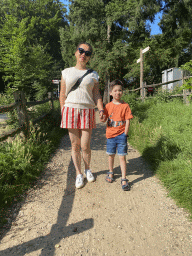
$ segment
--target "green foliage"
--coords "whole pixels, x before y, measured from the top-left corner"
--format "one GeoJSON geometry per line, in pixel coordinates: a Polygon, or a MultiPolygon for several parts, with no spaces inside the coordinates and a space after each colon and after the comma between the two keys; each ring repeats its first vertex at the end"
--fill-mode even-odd
{"type": "Polygon", "coordinates": [[[63,65],[60,51],[59,36],[59,28],[65,25],[66,23],[63,16],[66,10],[60,2],[52,0],[36,1],[20,0],[16,2],[12,0],[7,0],[3,6],[0,24],[0,71],[5,74],[4,79],[8,87],[25,91],[26,95],[33,98],[41,99],[45,96],[47,92],[52,86],[51,80],[55,78],[55,71],[52,72],[53,63],[57,62],[58,69],[62,70],[61,66],[63,65]]]}
{"type": "Polygon", "coordinates": [[[192,105],[187,106],[182,103],[182,100],[178,99],[173,99],[170,101],[162,99],[155,100],[151,99],[143,103],[139,102],[133,106],[132,113],[133,111],[134,118],[131,122],[130,133],[130,143],[139,150],[142,155],[151,166],[152,170],[156,173],[168,189],[170,195],[176,200],[179,205],[188,209],[189,209],[192,214],[192,204],[191,200],[192,194],[192,177],[191,173],[192,167],[192,120],[191,115],[192,109],[192,105]]]}
{"type": "MultiPolygon", "coordinates": [[[[132,68],[131,64],[136,62],[138,48],[143,45],[145,38],[149,38],[149,30],[146,24],[147,19],[153,20],[155,13],[159,10],[161,1],[118,1],[120,0],[107,1],[95,0],[97,1],[87,0],[74,0],[76,1],[71,1],[69,17],[69,26],[60,30],[62,56],[65,63],[65,67],[73,66],[75,62],[74,54],[76,46],[79,42],[86,41],[92,44],[94,51],[94,55],[90,62],[90,66],[94,68],[99,73],[101,86],[103,89],[109,76],[111,80],[118,78],[122,80],[125,79],[125,85],[127,80],[131,78],[128,74],[132,68]]],[[[139,65],[137,65],[137,78],[139,74],[139,65]]]]}
{"type": "Polygon", "coordinates": [[[132,111],[138,106],[138,100],[137,102],[138,94],[136,93],[131,92],[127,91],[124,91],[122,98],[122,100],[123,100],[128,103],[132,111]]]}
{"type": "MultiPolygon", "coordinates": [[[[190,60],[190,61],[181,66],[181,68],[185,71],[189,71],[187,72],[190,76],[192,73],[192,60],[190,60]]],[[[192,77],[191,77],[187,79],[186,78],[185,82],[181,88],[182,89],[192,89],[192,77]]]]}
{"type": "Polygon", "coordinates": [[[145,37],[145,41],[143,41],[142,48],[140,44],[140,46],[135,48],[136,41],[132,39],[132,43],[134,44],[132,53],[130,54],[135,55],[135,60],[129,60],[129,71],[124,77],[129,81],[130,85],[134,85],[135,88],[139,87],[140,65],[136,64],[136,60],[140,58],[139,53],[139,48],[143,49],[149,45],[150,47],[150,51],[144,54],[144,81],[146,81],[148,85],[155,83],[161,82],[162,78],[162,71],[169,68],[178,67],[187,62],[191,59],[192,47],[191,40],[192,42],[192,33],[191,20],[192,6],[191,1],[187,0],[183,1],[173,1],[168,0],[160,3],[163,5],[162,12],[163,16],[159,24],[162,30],[162,34],[155,35],[149,38],[145,37]]]}
{"type": "MultiPolygon", "coordinates": [[[[60,140],[63,135],[66,134],[66,130],[59,128],[60,121],[60,114],[59,101],[55,105],[56,110],[51,113],[47,118],[40,123],[34,127],[31,124],[30,134],[29,138],[26,140],[19,135],[11,142],[4,142],[0,143],[0,209],[1,221],[5,213],[5,208],[10,205],[15,201],[19,200],[22,194],[33,184],[44,169],[47,162],[48,162],[50,155],[57,147],[60,140]]],[[[36,112],[43,112],[40,109],[36,112]]],[[[2,222],[0,222],[1,226],[2,222]]]]}
{"type": "Polygon", "coordinates": [[[8,105],[14,102],[14,99],[12,89],[10,93],[9,89],[7,94],[5,94],[1,93],[0,96],[0,106],[7,105],[8,105]]]}
{"type": "Polygon", "coordinates": [[[178,67],[191,59],[192,47],[191,43],[192,35],[192,25],[191,21],[192,7],[192,2],[189,0],[180,1],[176,1],[164,0],[164,6],[162,19],[160,23],[160,26],[162,30],[162,34],[161,38],[164,46],[163,48],[167,48],[169,50],[172,57],[175,58],[175,67],[178,67]]]}
{"type": "Polygon", "coordinates": [[[17,22],[16,18],[9,15],[5,15],[7,21],[4,25],[2,32],[2,36],[1,41],[2,45],[1,50],[1,60],[3,64],[2,71],[5,72],[5,79],[8,83],[9,87],[25,91],[26,95],[30,95],[34,86],[36,90],[40,89],[45,90],[50,84],[49,78],[50,76],[49,68],[52,63],[51,58],[48,53],[46,53],[42,46],[38,44],[36,45],[31,45],[29,39],[31,32],[32,32],[29,25],[27,28],[28,18],[23,19],[16,27],[17,22]],[[35,87],[37,81],[41,84],[42,88],[35,87]]]}

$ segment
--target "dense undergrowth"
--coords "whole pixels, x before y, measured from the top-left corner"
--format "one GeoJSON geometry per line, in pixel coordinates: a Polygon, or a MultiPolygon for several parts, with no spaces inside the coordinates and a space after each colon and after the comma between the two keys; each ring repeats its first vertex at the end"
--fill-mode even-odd
{"type": "Polygon", "coordinates": [[[144,103],[136,100],[137,95],[131,94],[124,94],[124,100],[129,103],[135,118],[131,121],[130,134],[130,144],[137,148],[144,158],[151,166],[152,170],[156,174],[166,187],[171,197],[174,198],[178,205],[189,210],[192,217],[192,101],[190,105],[184,105],[182,99],[172,99],[169,94],[158,93],[155,98],[146,100],[144,103]]]}
{"type": "MultiPolygon", "coordinates": [[[[60,140],[66,133],[66,129],[60,129],[60,114],[59,101],[54,102],[55,108],[44,120],[34,126],[30,125],[30,137],[26,140],[24,136],[18,135],[12,140],[8,140],[0,143],[0,227],[6,223],[6,219],[5,218],[7,210],[11,205],[21,199],[24,192],[32,186],[44,169],[46,164],[49,160],[50,156],[58,146],[60,140]]],[[[46,104],[39,106],[29,113],[33,119],[34,118],[49,111],[50,107],[47,102],[46,104]]],[[[12,121],[11,117],[9,121],[10,122],[12,121]]]]}

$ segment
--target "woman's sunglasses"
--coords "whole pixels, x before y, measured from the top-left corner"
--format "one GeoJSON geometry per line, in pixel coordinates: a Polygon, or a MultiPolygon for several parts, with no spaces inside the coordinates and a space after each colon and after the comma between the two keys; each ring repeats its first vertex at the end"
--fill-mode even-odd
{"type": "Polygon", "coordinates": [[[85,56],[91,56],[92,52],[91,54],[91,51],[86,51],[82,48],[78,48],[80,54],[86,53],[85,54],[85,56]]]}

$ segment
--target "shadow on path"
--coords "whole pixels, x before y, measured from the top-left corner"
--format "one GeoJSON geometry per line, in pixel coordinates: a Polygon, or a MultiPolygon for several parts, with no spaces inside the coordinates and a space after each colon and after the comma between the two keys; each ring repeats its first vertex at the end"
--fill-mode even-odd
{"type": "MultiPolygon", "coordinates": [[[[127,174],[127,178],[130,179],[130,176],[137,176],[139,177],[133,180],[131,177],[132,182],[131,180],[130,184],[131,186],[140,181],[148,178],[154,175],[153,174],[149,169],[151,168],[143,168],[143,165],[147,165],[141,155],[140,157],[129,159],[127,161],[127,166],[126,164],[127,174]]],[[[104,150],[103,154],[105,154],[106,156],[106,160],[104,161],[108,162],[108,155],[107,157],[106,150],[106,123],[98,123],[97,125],[97,129],[93,129],[93,134],[91,142],[91,149],[94,150],[104,150]]],[[[121,177],[121,170],[119,165],[118,167],[114,168],[114,178],[115,180],[121,177]]],[[[107,170],[103,170],[96,173],[95,174],[96,177],[100,175],[106,174],[107,176],[108,168],[107,170]]],[[[135,150],[130,147],[132,146],[128,146],[128,154],[135,150]]],[[[118,159],[119,162],[118,155],[114,157],[118,159]]]]}
{"type": "MultiPolygon", "coordinates": [[[[71,158],[68,168],[67,175],[67,186],[64,193],[61,204],[58,214],[57,223],[53,225],[49,234],[35,238],[31,240],[4,250],[0,251],[0,256],[10,256],[17,255],[22,256],[28,253],[35,252],[33,251],[41,250],[41,256],[53,256],[55,253],[55,246],[63,239],[90,229],[94,227],[94,220],[91,218],[80,221],[71,225],[67,226],[67,222],[71,213],[74,199],[75,195],[75,189],[73,176],[75,178],[74,167],[73,163],[71,158]]],[[[150,177],[153,174],[142,167],[144,161],[142,157],[137,158],[129,159],[127,165],[127,175],[128,179],[131,175],[138,176],[135,180],[132,180],[131,185],[132,185],[142,180],[150,177]]],[[[99,123],[97,125],[97,129],[94,129],[92,138],[91,143],[91,150],[101,150],[104,152],[100,154],[106,154],[106,149],[105,124],[99,123]]],[[[115,178],[116,179],[121,177],[121,171],[119,166],[114,168],[115,178]]],[[[95,173],[96,176],[106,174],[108,170],[103,170],[95,173]]],[[[106,162],[108,161],[107,154],[106,156],[106,162]]],[[[69,141],[65,143],[69,146],[69,141]]],[[[98,167],[99,165],[99,158],[98,161],[98,167]]],[[[133,149],[129,149],[130,152],[133,149]]]]}
{"type": "Polygon", "coordinates": [[[55,245],[59,243],[63,238],[67,237],[83,232],[92,228],[94,224],[93,218],[88,219],[66,226],[69,216],[71,212],[75,194],[75,188],[71,181],[71,176],[74,168],[72,158],[68,167],[67,185],[58,214],[57,223],[53,225],[49,234],[45,236],[38,237],[22,244],[14,246],[10,248],[0,251],[1,256],[9,256],[17,255],[21,256],[41,249],[41,254],[39,255],[46,256],[50,256],[54,255],[55,249],[55,245]],[[69,197],[70,194],[70,199],[69,197]]]}
{"type": "MultiPolygon", "coordinates": [[[[132,186],[137,183],[154,175],[153,174],[151,171],[142,168],[143,164],[142,164],[144,161],[142,157],[137,157],[139,158],[129,159],[127,164],[126,165],[127,180],[131,180],[130,185],[132,186]],[[133,176],[138,176],[138,178],[134,179],[130,177],[133,176]]],[[[120,164],[118,167],[114,168],[114,182],[117,179],[121,178],[121,173],[120,164]]],[[[108,170],[103,170],[101,171],[96,173],[96,177],[100,175],[106,174],[107,177],[107,174],[108,170]]],[[[118,157],[117,155],[116,157],[118,157]]]]}

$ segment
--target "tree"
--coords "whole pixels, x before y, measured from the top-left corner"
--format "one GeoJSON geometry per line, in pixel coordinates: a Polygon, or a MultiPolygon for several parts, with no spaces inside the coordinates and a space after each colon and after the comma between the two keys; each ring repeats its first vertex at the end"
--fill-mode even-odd
{"type": "MultiPolygon", "coordinates": [[[[180,67],[183,69],[184,73],[185,73],[190,76],[192,75],[192,60],[191,60],[180,67]]],[[[192,88],[192,77],[190,77],[186,80],[185,81],[185,82],[182,87],[182,89],[186,89],[190,90],[189,89],[191,90],[192,88]]]]}
{"type": "Polygon", "coordinates": [[[2,65],[1,68],[5,74],[5,80],[10,88],[22,90],[29,96],[34,90],[35,85],[41,84],[41,93],[46,92],[45,88],[49,85],[50,87],[50,71],[48,71],[52,63],[52,59],[50,55],[46,53],[43,47],[38,44],[34,45],[30,43],[31,33],[31,27],[27,25],[28,23],[28,18],[24,18],[20,23],[17,23],[15,17],[6,14],[5,17],[7,21],[1,30],[1,46],[0,51],[1,61],[2,65]],[[17,24],[17,26],[14,25],[17,24]]]}
{"type": "Polygon", "coordinates": [[[162,19],[160,23],[160,26],[162,30],[162,40],[166,46],[166,48],[169,48],[172,56],[175,60],[175,66],[178,67],[186,62],[190,60],[192,52],[192,2],[189,0],[174,1],[170,0],[165,0],[165,5],[163,9],[163,14],[162,19]]]}
{"type": "MultiPolygon", "coordinates": [[[[166,69],[174,67],[178,67],[191,59],[192,49],[192,44],[191,15],[192,7],[191,1],[165,1],[164,5],[161,9],[163,12],[162,20],[159,24],[162,30],[162,34],[156,35],[150,38],[146,38],[142,48],[144,48],[149,45],[151,50],[144,55],[144,80],[149,84],[161,82],[162,78],[162,71],[166,69]]],[[[131,64],[132,67],[130,71],[126,76],[135,87],[138,87],[139,83],[139,66],[135,61],[131,64]],[[135,79],[129,79],[133,77],[135,79]]],[[[137,60],[139,57],[139,52],[137,49],[137,60]]]]}
{"type": "Polygon", "coordinates": [[[16,18],[18,23],[22,21],[22,19],[28,18],[28,23],[32,25],[33,30],[31,36],[32,36],[33,44],[37,42],[46,47],[52,57],[59,60],[61,59],[59,39],[59,28],[66,25],[65,15],[66,9],[62,3],[58,0],[46,0],[42,1],[34,0],[36,1],[30,0],[6,0],[8,4],[8,8],[6,7],[6,13],[16,18]]]}
{"type": "Polygon", "coordinates": [[[88,41],[93,45],[94,51],[94,55],[90,63],[91,66],[99,72],[101,87],[105,87],[107,77],[114,78],[126,79],[125,84],[127,81],[127,75],[129,72],[131,67],[130,63],[137,57],[136,49],[142,46],[146,38],[150,37],[150,31],[146,24],[147,19],[153,20],[155,13],[159,10],[161,2],[153,0],[149,1],[126,1],[114,0],[110,1],[94,0],[76,0],[71,1],[69,17],[69,27],[60,30],[62,55],[67,67],[74,65],[74,59],[72,59],[75,49],[75,45],[82,41],[88,41]]]}
{"type": "Polygon", "coordinates": [[[62,4],[58,1],[51,0],[39,1],[18,0],[17,3],[13,0],[7,0],[6,10],[1,18],[0,35],[0,42],[1,46],[0,51],[0,68],[1,72],[5,73],[4,78],[9,87],[22,89],[26,92],[28,96],[36,95],[38,98],[43,96],[52,85],[51,81],[54,77],[51,71],[53,66],[53,61],[63,65],[61,56],[59,40],[59,27],[66,24],[63,15],[66,10],[64,9],[62,4]]]}

